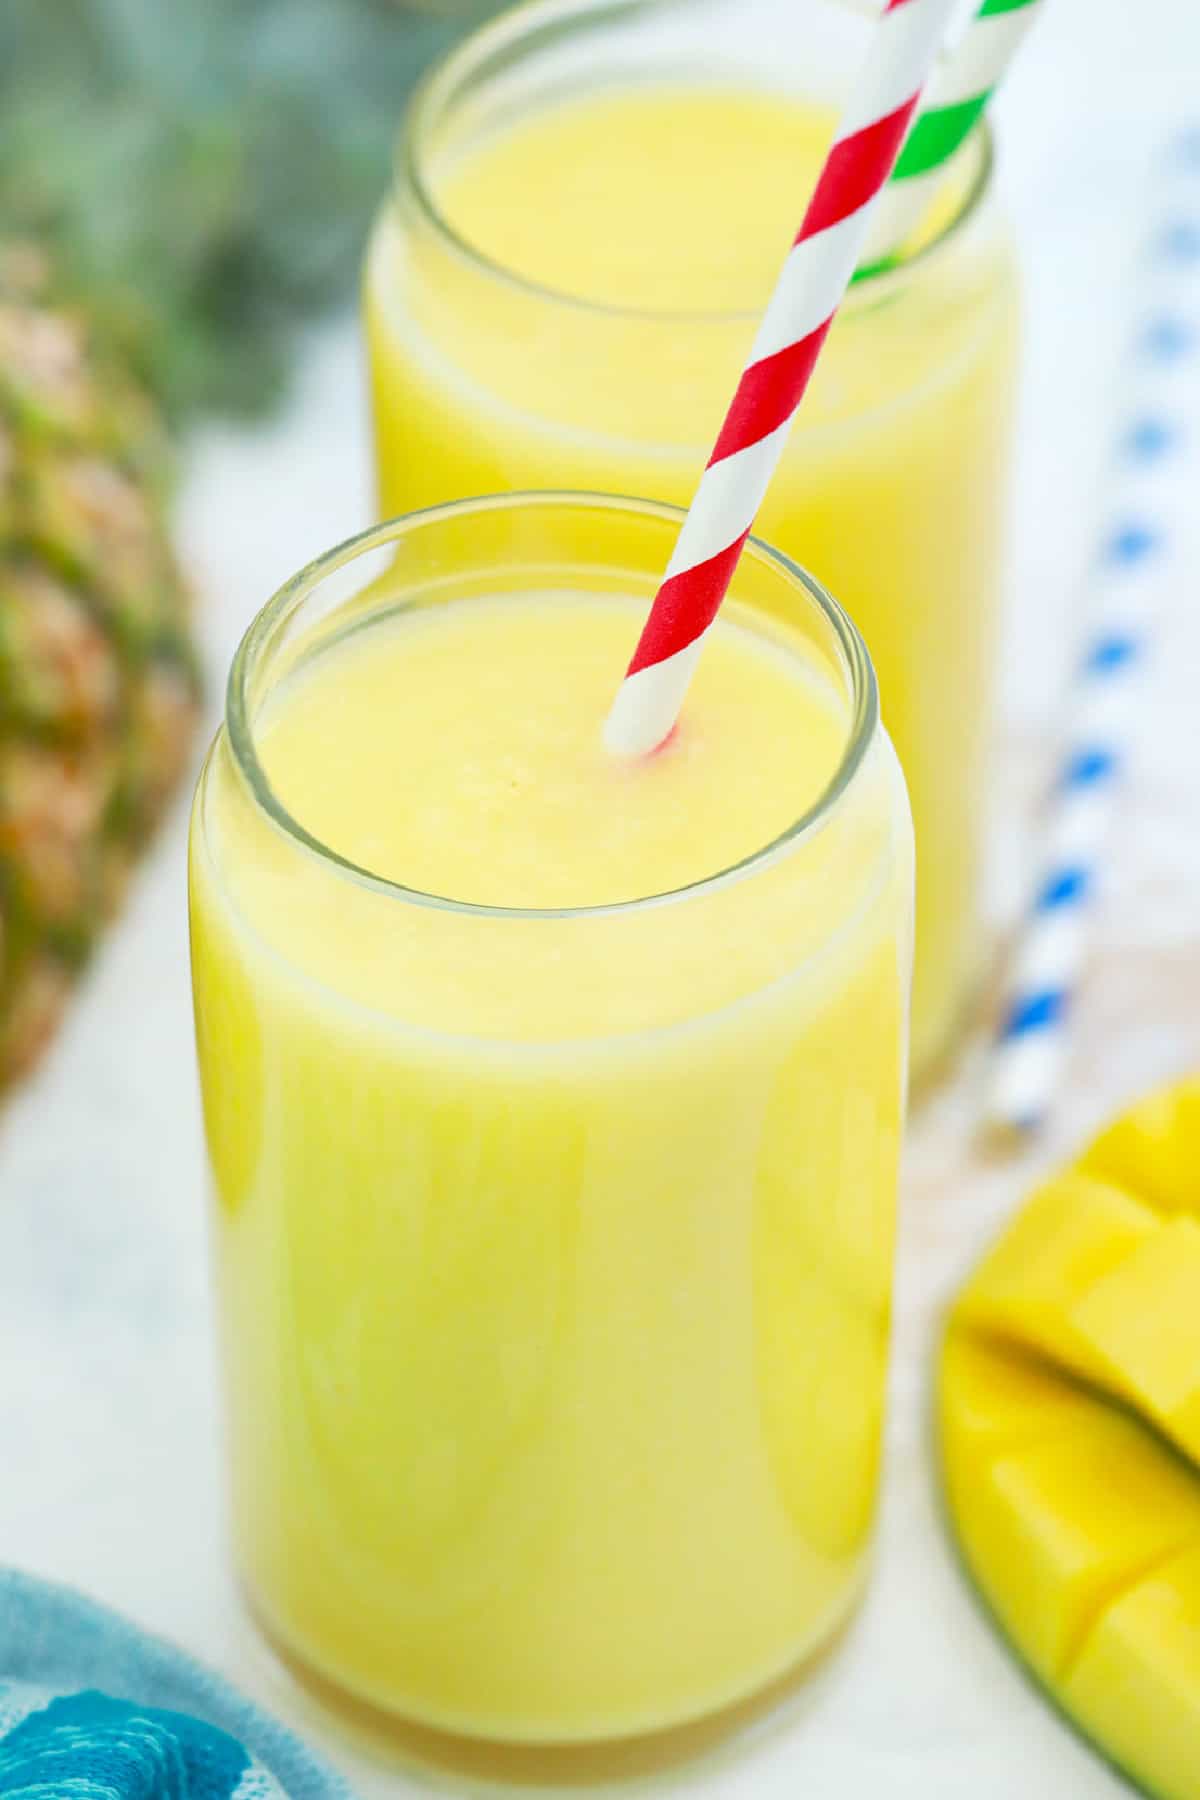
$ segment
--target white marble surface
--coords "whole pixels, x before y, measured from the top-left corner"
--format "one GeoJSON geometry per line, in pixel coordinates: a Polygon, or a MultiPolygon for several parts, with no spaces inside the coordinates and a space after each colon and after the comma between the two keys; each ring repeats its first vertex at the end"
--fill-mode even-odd
{"type": "MultiPolygon", "coordinates": [[[[76,1583],[206,1657],[312,1732],[368,1795],[419,1793],[425,1784],[359,1761],[310,1717],[243,1624],[226,1567],[206,1285],[203,1164],[191,1051],[183,886],[184,815],[179,807],[48,1064],[0,1119],[0,1559],[76,1583]]],[[[1200,839],[1196,827],[1195,681],[1200,672],[1200,609],[1186,577],[1168,594],[1143,746],[1083,1010],[1070,1092],[1049,1139],[1019,1163],[986,1165],[971,1150],[978,1051],[916,1120],[906,1184],[890,1451],[876,1580],[855,1631],[786,1721],[720,1763],[679,1776],[679,1791],[714,1797],[810,1794],[829,1800],[884,1791],[894,1800],[1106,1799],[1125,1790],[1029,1688],[978,1613],[948,1550],[937,1514],[926,1436],[929,1342],[938,1307],[977,1247],[1038,1168],[1134,1091],[1200,1060],[1200,839]]],[[[1006,658],[994,883],[998,916],[1010,908],[1022,876],[1028,808],[1050,739],[1092,514],[1091,487],[1106,422],[1118,312],[1120,254],[1144,202],[1143,158],[1165,120],[1199,106],[1200,16],[1190,0],[1052,0],[1002,103],[1002,183],[1019,228],[1028,278],[1027,380],[1014,515],[1012,606],[1006,658]]],[[[255,606],[297,565],[365,520],[369,488],[357,345],[351,323],[316,340],[292,411],[266,434],[210,433],[198,448],[182,525],[201,588],[212,667],[222,667],[255,606]]]]}

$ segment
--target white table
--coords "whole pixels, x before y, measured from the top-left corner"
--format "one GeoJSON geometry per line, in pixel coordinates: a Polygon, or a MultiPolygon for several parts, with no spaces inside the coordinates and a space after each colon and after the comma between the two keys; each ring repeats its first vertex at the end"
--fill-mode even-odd
{"type": "MultiPolygon", "coordinates": [[[[77,1584],[207,1658],[323,1742],[369,1796],[421,1792],[423,1784],[358,1761],[310,1715],[243,1623],[227,1572],[206,1284],[203,1163],[192,1059],[184,912],[184,807],[179,806],[48,1063],[0,1120],[0,1559],[77,1584]]],[[[977,1248],[1038,1169],[1136,1090],[1200,1060],[1200,833],[1196,826],[1196,676],[1200,671],[1200,609],[1183,581],[1172,599],[1097,963],[1084,1000],[1071,1092],[1049,1139],[1021,1163],[987,1166],[972,1154],[978,1047],[915,1122],[906,1184],[889,1465],[875,1585],[851,1637],[784,1722],[732,1758],[677,1778],[690,1795],[915,1800],[1102,1800],[1125,1790],[1031,1690],[981,1617],[953,1561],[940,1524],[926,1436],[930,1344],[937,1310],[977,1248]]],[[[1011,912],[1023,875],[1028,810],[1048,750],[1091,513],[1090,488],[1106,424],[1123,244],[1134,227],[1142,190],[1138,153],[1188,100],[1188,65],[1200,62],[1200,20],[1189,0],[1052,0],[1004,99],[1002,180],[1022,238],[1028,281],[1027,381],[1018,475],[993,889],[998,918],[1011,912]]],[[[365,521],[369,486],[358,345],[352,322],[315,339],[291,411],[266,433],[209,432],[199,444],[181,525],[201,590],[211,667],[222,668],[253,610],[300,562],[365,521]]]]}

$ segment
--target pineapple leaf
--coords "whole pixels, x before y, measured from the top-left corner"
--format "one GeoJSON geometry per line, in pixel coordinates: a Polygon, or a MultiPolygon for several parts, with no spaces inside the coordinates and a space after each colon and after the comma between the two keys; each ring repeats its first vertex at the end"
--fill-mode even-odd
{"type": "Polygon", "coordinates": [[[98,332],[111,338],[177,419],[204,407],[253,415],[274,400],[285,376],[290,336],[298,324],[353,291],[366,224],[387,184],[391,143],[406,94],[430,58],[491,6],[480,0],[434,6],[388,0],[95,0],[5,0],[0,10],[0,234],[32,236],[52,248],[64,293],[86,306],[98,332]]]}

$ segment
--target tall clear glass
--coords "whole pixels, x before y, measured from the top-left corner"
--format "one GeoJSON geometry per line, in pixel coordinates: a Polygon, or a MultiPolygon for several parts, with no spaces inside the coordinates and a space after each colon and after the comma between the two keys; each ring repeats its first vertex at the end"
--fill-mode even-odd
{"type": "MultiPolygon", "coordinates": [[[[297,680],[338,680],[334,649],[404,612],[485,596],[549,592],[573,607],[613,593],[649,601],[679,521],[673,508],[601,498],[541,495],[466,502],[383,526],[308,567],[265,607],[236,655],[225,719],[197,789],[191,841],[191,912],[198,1049],[211,1165],[237,1560],[256,1615],[291,1662],[341,1700],[418,1728],[426,1755],[460,1739],[572,1756],[584,1745],[654,1739],[747,1702],[827,1643],[861,1587],[877,1488],[906,1051],[913,853],[907,803],[862,640],[826,592],[785,557],[753,541],[734,582],[732,614],[830,688],[845,724],[834,777],[808,812],[742,862],[673,893],[557,911],[481,906],[400,886],[348,861],[282,805],[260,758],[260,732],[297,680]]],[[[470,801],[449,797],[446,830],[471,831],[470,801]]]]}
{"type": "MultiPolygon", "coordinates": [[[[749,285],[739,279],[738,195],[711,191],[714,172],[735,188],[746,152],[747,116],[678,112],[681,91],[782,95],[821,115],[841,101],[877,9],[849,0],[802,0],[787,9],[746,0],[531,0],[476,33],[432,75],[409,112],[399,143],[394,186],[379,219],[364,279],[382,508],[386,514],[480,492],[554,485],[648,495],[684,505],[693,491],[814,170],[772,170],[779,241],[749,285]],[[597,184],[631,181],[618,225],[606,210],[602,254],[586,194],[568,216],[544,207],[547,163],[583,155],[582,140],[597,184]],[[681,192],[694,211],[657,246],[651,216],[667,169],[688,168],[700,129],[721,138],[702,180],[681,192]],[[662,110],[662,128],[631,172],[613,173],[614,151],[639,121],[597,110],[596,101],[642,94],[662,110]],[[682,239],[712,246],[697,308],[669,279],[682,239]],[[555,121],[524,155],[521,134],[538,115],[555,121]],[[509,263],[491,250],[501,234],[515,246],[509,263]],[[482,217],[487,246],[471,234],[482,217]],[[553,268],[544,283],[525,271],[553,268]]],[[[829,584],[864,633],[880,680],[883,714],[908,778],[919,864],[912,1056],[918,1078],[938,1060],[963,1018],[984,957],[977,880],[996,645],[1005,472],[1016,348],[1016,287],[1012,252],[992,204],[990,140],[978,132],[960,166],[935,230],[901,266],[858,283],[838,319],[757,529],[829,584]]],[[[744,203],[762,206],[757,168],[744,203]]],[[[678,174],[665,184],[681,205],[678,174]]]]}

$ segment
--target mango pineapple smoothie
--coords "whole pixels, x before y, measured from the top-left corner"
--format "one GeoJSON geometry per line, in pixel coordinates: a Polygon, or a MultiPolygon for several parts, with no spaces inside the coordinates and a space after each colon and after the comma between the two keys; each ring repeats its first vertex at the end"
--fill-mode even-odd
{"type": "Polygon", "coordinates": [[[784,564],[753,547],[706,653],[678,733],[654,759],[629,765],[603,752],[599,728],[678,521],[633,507],[526,501],[445,510],[375,534],[397,548],[391,571],[329,614],[314,590],[285,592],[254,629],[235,666],[229,717],[197,791],[190,893],[197,1034],[212,1169],[238,1557],[256,1611],[285,1653],[343,1693],[436,1730],[509,1743],[574,1744],[660,1732],[749,1697],[827,1641],[860,1589],[874,1504],[883,1402],[911,928],[911,836],[902,784],[851,629],[784,564]],[[564,543],[601,545],[573,567],[564,543]],[[777,621],[756,604],[776,589],[777,621]]]}
{"type": "MultiPolygon", "coordinates": [[[[603,87],[600,76],[575,74],[570,100],[514,101],[498,75],[496,101],[473,66],[460,104],[451,62],[411,118],[396,194],[379,219],[364,283],[383,514],[473,494],[548,485],[689,500],[833,130],[834,111],[747,86],[646,84],[603,87]]],[[[945,1046],[982,964],[977,877],[998,592],[1003,475],[1014,369],[1014,281],[1008,256],[977,203],[987,177],[980,147],[935,232],[907,269],[862,284],[840,313],[756,529],[827,582],[863,630],[879,675],[885,719],[907,775],[917,832],[918,892],[913,1053],[919,1071],[945,1046]]],[[[515,14],[505,42],[519,66],[515,14]]],[[[540,8],[525,14],[533,37],[540,8]]]]}

